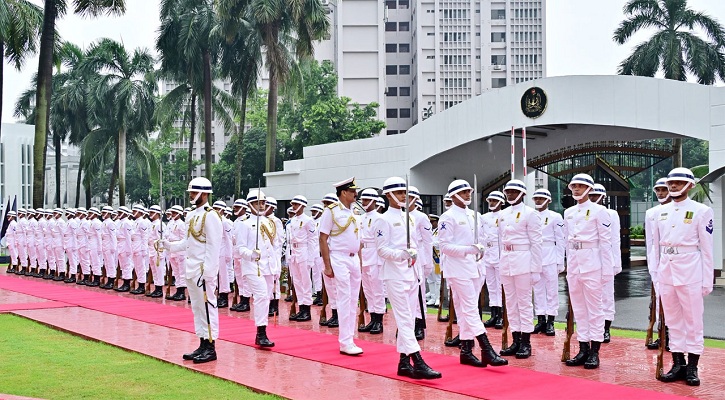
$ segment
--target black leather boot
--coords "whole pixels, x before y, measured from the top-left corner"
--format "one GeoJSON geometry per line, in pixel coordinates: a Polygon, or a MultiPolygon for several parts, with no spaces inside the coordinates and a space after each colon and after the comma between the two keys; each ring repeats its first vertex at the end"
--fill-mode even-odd
{"type": "Polygon", "coordinates": [[[384,330],[383,325],[383,314],[373,313],[372,312],[371,316],[374,317],[373,322],[374,322],[373,326],[370,330],[369,333],[374,335],[381,334],[382,334],[384,330]]]}
{"type": "Polygon", "coordinates": [[[442,377],[441,373],[432,369],[426,364],[421,355],[420,352],[416,352],[410,355],[413,363],[413,372],[411,378],[416,379],[437,379],[442,377]]]}
{"type": "MultiPolygon", "coordinates": [[[[250,310],[250,299],[249,297],[241,296],[238,311],[243,312],[251,311],[250,310]]],[[[272,306],[274,307],[273,311],[276,313],[278,312],[277,309],[278,300],[274,299],[272,301],[272,306]]]]}
{"type": "Polygon", "coordinates": [[[546,329],[546,316],[544,315],[537,315],[537,323],[534,328],[533,333],[532,331],[533,334],[544,333],[546,329]]]}
{"type": "Polygon", "coordinates": [[[587,359],[584,365],[584,369],[595,369],[599,367],[600,362],[599,357],[599,353],[601,342],[592,341],[591,344],[589,357],[587,359]]]}
{"type": "Polygon", "coordinates": [[[444,345],[447,347],[460,347],[461,343],[459,336],[460,335],[457,335],[450,340],[444,341],[444,345]]]}
{"type": "MultiPolygon", "coordinates": [[[[275,302],[277,302],[273,299],[272,298],[269,302],[268,313],[268,317],[274,317],[276,312],[275,309],[275,302]]],[[[299,311],[298,313],[292,314],[290,315],[289,319],[292,320],[296,320],[297,315],[299,315],[299,311]]]]}
{"type": "Polygon", "coordinates": [[[412,378],[413,376],[413,368],[410,362],[410,356],[403,353],[401,353],[400,356],[397,373],[398,376],[404,376],[412,378]]]}
{"type": "Polygon", "coordinates": [[[610,329],[612,321],[608,320],[605,320],[605,324],[604,333],[603,343],[609,343],[611,339],[610,333],[610,329]]]}
{"type": "Polygon", "coordinates": [[[220,308],[227,308],[228,306],[228,293],[219,293],[217,301],[217,307],[220,308]]]}
{"type": "Polygon", "coordinates": [[[123,283],[120,287],[115,288],[114,290],[120,292],[129,292],[131,280],[129,279],[125,279],[124,278],[123,283]]]}
{"type": "Polygon", "coordinates": [[[472,340],[462,340],[461,342],[460,357],[459,355],[460,364],[464,365],[468,365],[476,367],[486,367],[473,353],[474,341],[472,340]]]}
{"type": "Polygon", "coordinates": [[[660,340],[659,338],[655,340],[654,341],[647,344],[646,343],[646,348],[650,350],[658,350],[660,345],[660,340]]]}
{"type": "Polygon", "coordinates": [[[141,295],[145,294],[145,283],[139,283],[137,288],[131,291],[130,290],[130,294],[137,295],[141,295]]]}
{"type": "Polygon", "coordinates": [[[332,317],[326,321],[326,326],[332,328],[340,327],[339,326],[338,314],[336,309],[332,309],[332,317]]]}
{"type": "Polygon", "coordinates": [[[423,326],[423,320],[416,317],[415,322],[414,333],[417,341],[423,340],[425,337],[425,330],[423,326]]]}
{"type": "Polygon", "coordinates": [[[289,295],[288,293],[288,296],[284,298],[284,301],[287,302],[291,302],[293,301],[293,297],[291,293],[291,290],[289,295]]]}
{"type": "Polygon", "coordinates": [[[163,287],[161,286],[155,285],[154,291],[147,295],[150,297],[153,298],[159,298],[163,297],[163,287]]]}
{"type": "Polygon", "coordinates": [[[660,381],[670,383],[668,382],[682,381],[686,380],[687,376],[687,372],[686,363],[685,357],[683,353],[672,352],[673,365],[670,371],[666,373],[661,375],[659,379],[660,381]]]}
{"type": "Polygon", "coordinates": [[[370,322],[366,325],[358,327],[358,332],[370,332],[370,331],[375,323],[375,318],[374,313],[370,313],[370,322]]]}
{"type": "Polygon", "coordinates": [[[76,282],[77,285],[88,285],[89,281],[89,275],[87,274],[83,274],[82,277],[83,277],[82,280],[76,282]]]}
{"type": "Polygon", "coordinates": [[[66,283],[75,283],[76,280],[75,273],[71,272],[69,272],[65,280],[63,281],[66,283]]]}
{"type": "Polygon", "coordinates": [[[555,316],[547,316],[546,326],[545,331],[546,336],[555,336],[554,320],[555,316]]]}
{"type": "Polygon", "coordinates": [[[101,283],[101,277],[99,276],[93,276],[89,281],[87,284],[87,286],[94,287],[99,287],[101,283]]]}
{"type": "Polygon", "coordinates": [[[183,357],[184,360],[192,360],[202,352],[206,345],[207,339],[200,339],[200,343],[199,347],[195,350],[193,352],[184,354],[183,357]]]}
{"type": "Polygon", "coordinates": [[[181,301],[186,300],[186,297],[185,292],[186,288],[182,287],[176,289],[176,293],[172,296],[171,296],[170,300],[175,301],[181,301]]]}
{"type": "Polygon", "coordinates": [[[496,320],[494,326],[495,329],[503,329],[503,308],[501,307],[497,307],[498,309],[496,320]]]}
{"type": "MultiPolygon", "coordinates": [[[[273,309],[274,315],[280,316],[279,315],[279,299],[273,299],[272,302],[273,309]]],[[[246,311],[248,311],[250,310],[249,303],[249,299],[247,299],[246,306],[246,311]]]]}
{"type": "Polygon", "coordinates": [[[45,280],[49,280],[53,278],[52,271],[46,270],[41,270],[42,278],[45,280]]]}
{"type": "Polygon", "coordinates": [[[322,293],[321,291],[317,291],[315,294],[315,297],[312,304],[316,306],[323,306],[322,293]]]}
{"type": "Polygon", "coordinates": [[[255,345],[257,345],[261,347],[274,347],[274,342],[272,342],[268,339],[266,331],[266,326],[258,326],[255,341],[255,345]]]}
{"type": "Polygon", "coordinates": [[[589,356],[590,351],[590,347],[588,342],[579,342],[579,352],[574,357],[570,359],[565,361],[566,366],[579,366],[583,365],[587,360],[589,356]]]}
{"type": "Polygon", "coordinates": [[[193,363],[197,364],[200,363],[204,363],[216,360],[217,356],[215,349],[215,343],[211,341],[207,340],[205,348],[197,356],[193,358],[193,363]]]}
{"type": "Polygon", "coordinates": [[[5,274],[14,273],[15,270],[14,265],[13,266],[12,264],[8,266],[5,272],[7,273],[5,274]]]}
{"type": "Polygon", "coordinates": [[[481,361],[484,367],[487,365],[498,366],[508,365],[508,361],[497,354],[493,349],[488,338],[486,332],[476,337],[481,348],[481,361]]]}
{"type": "Polygon", "coordinates": [[[511,356],[515,355],[518,351],[521,344],[521,333],[519,332],[512,332],[513,340],[511,345],[505,349],[502,349],[499,354],[502,356],[511,356]]]}
{"type": "Polygon", "coordinates": [[[484,321],[484,326],[488,328],[493,327],[495,324],[497,313],[497,309],[499,308],[495,306],[491,306],[490,309],[490,317],[488,320],[484,321]]]}
{"type": "Polygon", "coordinates": [[[298,322],[311,321],[310,305],[299,305],[300,311],[297,315],[296,319],[294,319],[298,322]]]}
{"type": "Polygon", "coordinates": [[[107,278],[107,280],[105,284],[101,286],[100,287],[100,288],[105,290],[109,290],[114,288],[116,278],[107,278]]]}
{"type": "Polygon", "coordinates": [[[700,355],[691,353],[688,353],[688,361],[686,369],[686,384],[689,386],[700,386],[700,380],[698,376],[698,366],[700,355]]]}
{"type": "Polygon", "coordinates": [[[55,281],[63,281],[65,278],[65,272],[57,272],[54,278],[52,279],[55,281]]]}
{"type": "Polygon", "coordinates": [[[516,359],[525,359],[531,357],[531,349],[532,351],[530,340],[530,333],[523,332],[520,333],[521,337],[521,342],[518,350],[515,354],[516,359]]]}

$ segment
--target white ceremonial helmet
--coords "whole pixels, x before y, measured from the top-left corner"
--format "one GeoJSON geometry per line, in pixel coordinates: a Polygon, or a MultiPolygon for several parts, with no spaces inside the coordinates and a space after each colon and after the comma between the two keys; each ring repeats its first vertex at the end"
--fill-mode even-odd
{"type": "Polygon", "coordinates": [[[568,187],[571,191],[572,185],[577,184],[582,184],[588,186],[588,189],[584,191],[584,193],[578,196],[572,195],[573,198],[578,201],[584,198],[588,195],[589,191],[593,188],[594,184],[593,178],[588,174],[581,173],[574,176],[568,185],[568,187]]]}

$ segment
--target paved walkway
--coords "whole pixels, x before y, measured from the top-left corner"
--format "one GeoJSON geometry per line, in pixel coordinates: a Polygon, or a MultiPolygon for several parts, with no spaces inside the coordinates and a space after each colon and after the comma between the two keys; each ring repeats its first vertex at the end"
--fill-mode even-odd
{"type": "MultiPolygon", "coordinates": [[[[192,334],[77,307],[19,310],[14,313],[87,338],[98,340],[239,383],[255,390],[297,399],[313,398],[319,400],[326,398],[339,398],[342,392],[349,398],[416,398],[425,397],[466,398],[436,389],[256,349],[219,340],[220,360],[215,363],[196,365],[181,360],[180,354],[197,346],[199,340],[192,334]],[[250,366],[261,373],[249,374],[250,366]]],[[[616,338],[602,349],[602,366],[597,370],[590,371],[579,368],[566,368],[559,360],[564,339],[561,331],[553,338],[538,335],[533,338],[534,356],[527,360],[509,359],[512,365],[545,372],[705,399],[721,399],[725,389],[725,383],[720,379],[718,365],[725,357],[725,350],[707,349],[701,361],[700,375],[704,385],[694,389],[683,384],[662,384],[654,380],[656,352],[644,350],[642,341],[616,338]]],[[[428,338],[420,343],[425,350],[456,356],[459,351],[442,346],[446,324],[429,319],[428,338]]],[[[336,335],[337,330],[317,325],[319,307],[313,307],[313,322],[296,323],[286,320],[288,303],[281,302],[282,315],[277,324],[336,335]]],[[[45,300],[0,289],[0,304],[32,308],[28,304],[45,302],[45,300]]],[[[362,334],[366,340],[391,344],[395,343],[392,314],[385,316],[386,332],[377,336],[362,334]]],[[[495,348],[500,348],[500,331],[490,330],[489,335],[495,348]]],[[[220,312],[239,318],[251,318],[250,313],[234,313],[226,309],[220,312]]],[[[174,307],[189,307],[185,302],[169,302],[174,307]]],[[[158,302],[158,300],[135,296],[138,300],[158,302]]],[[[270,338],[274,340],[274,325],[269,327],[270,338]]],[[[109,294],[123,297],[131,295],[105,292],[109,294]]],[[[99,290],[91,287],[82,290],[99,290]]],[[[57,286],[62,283],[48,282],[57,286]]],[[[670,366],[667,358],[665,365],[670,366]]]]}

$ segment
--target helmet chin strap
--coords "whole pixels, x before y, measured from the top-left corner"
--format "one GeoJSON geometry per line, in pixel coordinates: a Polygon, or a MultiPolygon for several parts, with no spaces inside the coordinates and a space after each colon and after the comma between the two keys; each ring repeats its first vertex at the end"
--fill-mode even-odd
{"type": "Polygon", "coordinates": [[[522,191],[519,191],[519,194],[515,200],[511,201],[507,198],[507,202],[511,205],[516,204],[521,198],[524,194],[522,191]]]}
{"type": "Polygon", "coordinates": [[[197,192],[197,194],[192,201],[192,203],[196,204],[199,199],[200,198],[202,193],[201,192],[197,192]]]}
{"type": "Polygon", "coordinates": [[[293,214],[297,214],[301,208],[303,206],[298,204],[291,210],[295,213],[293,214]]]}
{"type": "Polygon", "coordinates": [[[542,209],[551,201],[547,199],[546,201],[540,204],[535,204],[535,208],[538,209],[542,209]]]}
{"type": "Polygon", "coordinates": [[[373,211],[374,210],[376,206],[376,202],[371,200],[366,207],[364,205],[363,209],[367,212],[373,211]]]}
{"type": "Polygon", "coordinates": [[[665,203],[669,198],[670,200],[670,195],[668,194],[667,196],[661,199],[659,198],[657,198],[658,202],[661,204],[665,203]]]}
{"type": "Polygon", "coordinates": [[[681,190],[677,192],[673,192],[671,191],[669,192],[669,196],[673,198],[681,196],[682,194],[686,192],[686,190],[690,187],[695,187],[693,186],[695,185],[690,182],[688,182],[688,184],[684,186],[681,190]]]}
{"type": "Polygon", "coordinates": [[[591,187],[588,187],[583,194],[577,196],[572,193],[572,197],[576,200],[578,201],[584,199],[588,194],[591,190],[591,187]]]}
{"type": "Polygon", "coordinates": [[[471,204],[471,200],[464,200],[460,195],[459,197],[458,193],[455,193],[453,196],[457,198],[460,201],[466,206],[470,205],[471,204]]]}

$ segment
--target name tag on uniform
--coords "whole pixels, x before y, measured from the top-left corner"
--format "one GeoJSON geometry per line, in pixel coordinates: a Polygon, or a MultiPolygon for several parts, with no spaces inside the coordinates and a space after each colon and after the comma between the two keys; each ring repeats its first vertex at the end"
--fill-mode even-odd
{"type": "Polygon", "coordinates": [[[396,223],[394,223],[393,226],[402,226],[402,223],[398,222],[396,223]]]}
{"type": "Polygon", "coordinates": [[[464,221],[459,221],[459,225],[466,225],[466,222],[464,221]]]}
{"type": "Polygon", "coordinates": [[[660,214],[659,220],[666,220],[668,215],[668,213],[664,213],[660,214]]]}

